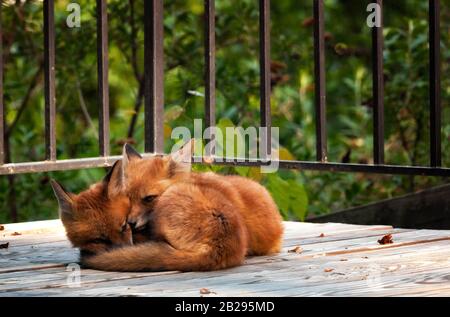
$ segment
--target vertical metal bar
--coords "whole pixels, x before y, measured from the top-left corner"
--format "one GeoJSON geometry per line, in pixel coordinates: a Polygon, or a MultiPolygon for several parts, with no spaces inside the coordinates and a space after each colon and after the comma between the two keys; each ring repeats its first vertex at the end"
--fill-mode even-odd
{"type": "Polygon", "coordinates": [[[3,87],[3,39],[2,16],[2,6],[0,3],[0,165],[5,164],[5,112],[4,108],[3,87]]]}
{"type": "Polygon", "coordinates": [[[55,36],[54,13],[54,0],[44,0],[44,44],[45,78],[45,136],[46,158],[48,160],[56,160],[56,139],[55,118],[56,114],[55,93],[55,36]]]}
{"type": "Polygon", "coordinates": [[[144,14],[145,24],[144,39],[145,51],[144,55],[145,71],[145,90],[144,94],[145,98],[145,151],[155,153],[163,153],[164,149],[164,133],[163,129],[164,105],[164,73],[163,20],[163,0],[154,0],[150,1],[146,0],[144,3],[144,14]]]}
{"type": "Polygon", "coordinates": [[[372,27],[372,49],[373,89],[373,136],[374,164],[384,164],[384,67],[383,52],[384,46],[383,29],[384,25],[383,10],[383,0],[376,0],[376,2],[379,6],[380,10],[380,27],[372,27]]]}
{"type": "Polygon", "coordinates": [[[325,43],[324,30],[325,26],[324,19],[324,5],[323,0],[314,0],[314,52],[315,74],[315,97],[316,119],[316,146],[317,160],[323,162],[327,162],[327,141],[326,118],[326,86],[325,63],[325,43]]]}
{"type": "MultiPolygon", "coordinates": [[[[204,0],[205,12],[205,86],[205,112],[206,128],[214,127],[216,123],[215,111],[216,109],[216,88],[215,65],[215,59],[216,55],[215,50],[216,49],[215,42],[215,0],[204,0]]],[[[212,146],[212,153],[206,153],[210,155],[214,154],[214,146],[212,146]]],[[[215,140],[212,139],[210,141],[212,145],[215,140]]]]}
{"type": "Polygon", "coordinates": [[[271,53],[270,30],[270,0],[259,0],[259,6],[260,14],[259,12],[260,44],[260,115],[261,121],[260,123],[261,127],[266,128],[265,136],[265,140],[262,140],[263,144],[263,155],[271,155],[271,99],[270,101],[271,94],[271,53]]]}
{"type": "Polygon", "coordinates": [[[441,140],[441,77],[441,69],[440,46],[441,39],[440,24],[440,0],[429,0],[429,22],[430,70],[430,81],[429,85],[430,89],[430,159],[432,167],[438,167],[442,165],[441,140]]]}
{"type": "Polygon", "coordinates": [[[110,151],[109,136],[109,95],[108,72],[109,65],[108,62],[108,25],[107,4],[107,0],[97,0],[97,56],[98,78],[98,91],[99,113],[99,151],[101,156],[108,156],[110,151]]]}

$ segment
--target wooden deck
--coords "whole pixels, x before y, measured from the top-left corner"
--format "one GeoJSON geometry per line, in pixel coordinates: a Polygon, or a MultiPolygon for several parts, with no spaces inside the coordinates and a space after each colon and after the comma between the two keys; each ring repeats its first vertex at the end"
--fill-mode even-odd
{"type": "Polygon", "coordinates": [[[0,296],[289,296],[450,296],[450,231],[412,230],[394,229],[388,226],[361,226],[338,224],[317,224],[285,223],[285,235],[283,252],[276,256],[248,258],[244,266],[221,271],[201,273],[160,272],[154,273],[122,273],[81,270],[80,284],[72,283],[76,279],[68,264],[77,262],[79,252],[70,246],[59,220],[5,225],[4,230],[0,231],[0,245],[9,242],[9,247],[0,251],[0,296]],[[380,246],[377,241],[387,233],[393,234],[394,244],[380,246]],[[289,252],[298,246],[302,248],[302,253],[289,252]]]}

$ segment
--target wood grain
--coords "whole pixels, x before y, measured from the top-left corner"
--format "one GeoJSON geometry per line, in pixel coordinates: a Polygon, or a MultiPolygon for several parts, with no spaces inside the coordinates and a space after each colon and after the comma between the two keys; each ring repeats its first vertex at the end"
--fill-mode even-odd
{"type": "Polygon", "coordinates": [[[10,242],[10,248],[0,251],[0,296],[200,296],[200,288],[207,288],[215,293],[202,296],[450,296],[450,286],[448,282],[450,274],[450,231],[395,229],[389,226],[369,226],[338,224],[285,223],[285,233],[282,253],[270,256],[248,258],[242,266],[226,270],[211,272],[164,272],[124,273],[81,270],[81,287],[71,287],[67,282],[71,272],[67,270],[67,264],[78,262],[78,250],[71,248],[59,221],[42,222],[8,225],[0,234],[1,239],[10,242]],[[393,234],[394,244],[383,246],[376,241],[388,233],[393,234]],[[298,245],[304,250],[300,254],[287,252],[298,245]],[[22,234],[18,236],[11,236],[16,231],[22,234]]]}

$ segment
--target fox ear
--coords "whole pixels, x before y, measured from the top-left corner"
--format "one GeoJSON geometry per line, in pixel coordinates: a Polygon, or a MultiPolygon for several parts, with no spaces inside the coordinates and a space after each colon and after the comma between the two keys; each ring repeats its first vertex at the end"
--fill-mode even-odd
{"type": "Polygon", "coordinates": [[[59,213],[61,218],[66,217],[72,217],[73,213],[73,198],[72,200],[73,195],[64,189],[64,187],[55,180],[51,179],[51,185],[58,202],[59,208],[59,213]]]}
{"type": "Polygon", "coordinates": [[[104,178],[103,177],[103,182],[106,184],[108,184],[112,182],[117,180],[118,172],[120,169],[121,165],[121,161],[119,160],[117,161],[116,161],[108,171],[104,178]]]}
{"type": "Polygon", "coordinates": [[[122,163],[120,160],[115,162],[103,179],[103,184],[104,182],[106,190],[105,195],[107,196],[119,193],[122,189],[122,163]]]}
{"type": "Polygon", "coordinates": [[[123,148],[123,152],[122,169],[121,167],[122,173],[122,177],[125,177],[125,173],[129,163],[136,160],[140,160],[143,159],[142,157],[133,147],[126,143],[123,148]]]}
{"type": "Polygon", "coordinates": [[[192,139],[189,141],[178,150],[170,155],[170,165],[169,167],[171,175],[176,174],[178,172],[191,172],[191,162],[194,151],[195,139],[192,139]]]}
{"type": "Polygon", "coordinates": [[[127,143],[126,143],[123,148],[123,156],[124,160],[129,161],[138,160],[142,159],[142,157],[132,146],[127,143]]]}

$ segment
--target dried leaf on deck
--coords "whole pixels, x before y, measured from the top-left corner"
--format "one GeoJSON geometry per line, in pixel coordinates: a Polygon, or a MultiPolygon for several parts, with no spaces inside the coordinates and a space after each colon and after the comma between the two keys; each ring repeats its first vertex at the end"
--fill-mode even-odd
{"type": "Polygon", "coordinates": [[[0,244],[0,249],[5,249],[9,248],[9,241],[8,243],[0,244]]]}
{"type": "Polygon", "coordinates": [[[4,230],[4,226],[2,225],[0,225],[0,231],[3,231],[4,230]]]}
{"type": "Polygon", "coordinates": [[[15,232],[10,235],[12,236],[18,236],[22,235],[22,234],[18,232],[15,232]]]}
{"type": "Polygon", "coordinates": [[[389,234],[385,235],[382,239],[378,240],[378,243],[381,245],[393,244],[394,243],[393,239],[392,234],[389,234]]]}
{"type": "Polygon", "coordinates": [[[303,249],[299,246],[295,247],[294,249],[288,250],[288,253],[294,253],[299,254],[303,252],[303,249]]]}
{"type": "Polygon", "coordinates": [[[324,232],[323,234],[322,232],[319,237],[322,238],[326,237],[325,236],[324,232]]]}
{"type": "Polygon", "coordinates": [[[334,269],[330,268],[328,268],[323,271],[326,273],[330,273],[334,271],[334,269]]]}
{"type": "Polygon", "coordinates": [[[210,290],[206,288],[202,288],[201,290],[200,288],[200,294],[205,295],[212,294],[216,294],[215,292],[211,291],[210,290]]]}

